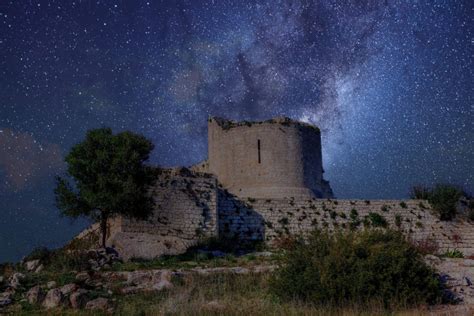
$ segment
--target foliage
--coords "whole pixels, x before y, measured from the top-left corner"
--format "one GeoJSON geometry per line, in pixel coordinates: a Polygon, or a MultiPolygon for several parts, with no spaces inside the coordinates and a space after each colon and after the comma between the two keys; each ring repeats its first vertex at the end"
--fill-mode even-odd
{"type": "Polygon", "coordinates": [[[45,247],[38,247],[34,249],[33,249],[30,254],[25,257],[24,261],[39,260],[42,262],[44,262],[48,261],[51,255],[51,250],[45,247]]]}
{"type": "Polygon", "coordinates": [[[403,237],[401,233],[393,231],[368,230],[360,232],[348,232],[338,231],[333,234],[322,231],[316,231],[312,234],[307,243],[301,243],[285,256],[284,263],[271,279],[270,283],[271,291],[279,297],[285,300],[297,299],[316,304],[343,305],[358,303],[364,304],[375,300],[383,301],[386,306],[405,304],[433,303],[439,301],[441,293],[439,280],[435,276],[434,271],[424,263],[422,256],[403,237]]]}
{"type": "Polygon", "coordinates": [[[438,244],[435,239],[434,239],[430,237],[426,237],[426,238],[419,240],[415,240],[412,242],[417,251],[423,255],[430,254],[438,254],[439,248],[438,244]]]}
{"type": "Polygon", "coordinates": [[[388,224],[385,218],[379,214],[377,213],[370,212],[368,215],[368,217],[373,227],[387,227],[388,224]]]}
{"type": "Polygon", "coordinates": [[[468,213],[468,218],[472,221],[474,221],[474,210],[470,209],[468,213]]]}
{"type": "Polygon", "coordinates": [[[464,258],[464,254],[460,251],[458,249],[454,249],[452,250],[447,250],[443,255],[443,257],[452,258],[464,258]]]}
{"type": "Polygon", "coordinates": [[[395,217],[395,224],[397,227],[401,227],[402,221],[402,216],[400,214],[396,214],[395,217]]]}
{"type": "Polygon", "coordinates": [[[447,221],[452,220],[456,215],[456,205],[459,200],[463,195],[463,191],[456,186],[448,185],[437,185],[432,191],[430,196],[428,200],[432,207],[439,215],[440,220],[447,221]]]}
{"type": "Polygon", "coordinates": [[[358,214],[357,210],[353,208],[352,210],[351,208],[350,214],[350,218],[353,220],[357,220],[358,218],[358,214]]]}
{"type": "Polygon", "coordinates": [[[431,195],[431,189],[427,187],[421,185],[417,185],[412,187],[409,195],[411,199],[417,199],[428,200],[431,195]]]}
{"type": "Polygon", "coordinates": [[[79,271],[90,269],[90,265],[88,261],[92,258],[87,252],[81,251],[69,251],[65,249],[60,249],[50,250],[44,247],[40,247],[35,249],[26,257],[25,261],[39,259],[44,266],[47,271],[58,273],[59,272],[66,272],[74,270],[79,271]]]}
{"type": "Polygon", "coordinates": [[[146,192],[154,180],[149,168],[143,164],[148,159],[153,146],[151,142],[142,136],[127,131],[113,135],[110,128],[101,128],[88,131],[85,140],[73,147],[65,159],[68,166],[67,171],[67,177],[58,177],[55,191],[56,197],[56,203],[62,214],[75,218],[81,216],[89,217],[94,220],[100,220],[102,235],[102,243],[105,247],[106,226],[107,219],[115,214],[119,214],[133,217],[144,218],[150,213],[153,205],[153,199],[146,192]],[[74,180],[72,185],[68,179],[74,180]]]}
{"type": "MultiPolygon", "coordinates": [[[[411,191],[410,197],[414,199],[424,199],[428,200],[432,207],[434,211],[438,213],[440,220],[447,221],[452,220],[456,215],[456,205],[462,196],[468,197],[466,193],[463,190],[456,186],[447,184],[439,184],[432,188],[421,186],[414,186],[411,191]]],[[[424,208],[424,206],[420,201],[420,208],[424,208]]],[[[474,219],[474,213],[473,216],[474,219]]]]}
{"type": "Polygon", "coordinates": [[[272,246],[277,249],[287,250],[291,250],[292,249],[297,245],[298,241],[298,240],[295,236],[291,235],[285,235],[274,239],[272,243],[272,246]]]}
{"type": "MultiPolygon", "coordinates": [[[[14,273],[15,269],[15,264],[14,264],[10,262],[3,262],[5,263],[0,263],[0,276],[3,276],[5,279],[9,277],[14,273]]],[[[1,287],[1,283],[0,285],[1,287]]]]}

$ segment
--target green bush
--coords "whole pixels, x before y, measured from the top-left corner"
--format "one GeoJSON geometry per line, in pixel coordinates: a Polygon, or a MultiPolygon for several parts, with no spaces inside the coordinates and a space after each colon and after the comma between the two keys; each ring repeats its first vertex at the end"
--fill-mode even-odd
{"type": "Polygon", "coordinates": [[[85,251],[71,251],[64,249],[60,249],[50,250],[45,247],[38,247],[33,250],[29,255],[25,257],[25,261],[34,260],[39,259],[42,264],[44,264],[46,270],[53,272],[65,272],[73,270],[79,271],[86,270],[90,268],[89,259],[92,259],[91,254],[85,251]]]}
{"type": "Polygon", "coordinates": [[[474,221],[474,210],[470,209],[468,213],[468,218],[472,221],[474,221]]]}
{"type": "Polygon", "coordinates": [[[395,224],[397,227],[401,227],[402,222],[402,218],[400,214],[396,214],[395,217],[395,224]]]}
{"type": "Polygon", "coordinates": [[[315,304],[335,304],[339,305],[368,304],[373,301],[383,302],[386,307],[438,302],[441,297],[441,290],[440,283],[433,270],[425,264],[422,257],[413,246],[404,239],[401,233],[389,230],[368,230],[357,232],[338,231],[331,235],[324,231],[315,231],[306,242],[301,242],[292,250],[287,253],[284,259],[284,263],[270,279],[270,291],[283,300],[300,300],[315,304]]]}
{"type": "Polygon", "coordinates": [[[373,227],[387,227],[388,225],[388,224],[385,218],[379,214],[377,213],[370,212],[368,216],[369,219],[373,227]]]}
{"type": "Polygon", "coordinates": [[[463,195],[463,191],[456,186],[448,185],[437,185],[432,191],[430,196],[428,200],[432,207],[434,211],[438,213],[440,220],[444,221],[448,221],[453,219],[456,215],[456,205],[459,200],[463,195]]]}
{"type": "Polygon", "coordinates": [[[458,249],[454,249],[452,250],[447,250],[443,255],[443,257],[452,258],[464,258],[464,254],[460,251],[458,249]]]}
{"type": "Polygon", "coordinates": [[[49,262],[50,258],[52,254],[52,251],[45,247],[38,247],[34,249],[33,249],[30,254],[25,257],[24,261],[36,260],[40,260],[43,263],[49,262]]]}
{"type": "Polygon", "coordinates": [[[69,253],[63,250],[55,250],[52,254],[50,258],[49,265],[46,266],[46,269],[57,272],[67,272],[73,270],[78,271],[82,271],[90,269],[90,265],[89,260],[92,257],[86,252],[81,252],[69,253]]]}
{"type": "Polygon", "coordinates": [[[431,195],[432,191],[430,188],[423,186],[419,185],[412,187],[412,188],[410,192],[410,198],[413,199],[419,199],[428,200],[431,195]]]}

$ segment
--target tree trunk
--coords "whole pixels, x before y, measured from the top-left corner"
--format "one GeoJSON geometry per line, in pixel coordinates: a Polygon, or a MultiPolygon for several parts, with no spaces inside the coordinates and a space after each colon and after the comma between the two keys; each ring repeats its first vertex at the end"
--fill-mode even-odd
{"type": "Polygon", "coordinates": [[[106,239],[107,227],[107,223],[108,215],[103,212],[102,211],[101,219],[100,228],[101,226],[102,238],[102,247],[105,248],[106,246],[106,239]]]}

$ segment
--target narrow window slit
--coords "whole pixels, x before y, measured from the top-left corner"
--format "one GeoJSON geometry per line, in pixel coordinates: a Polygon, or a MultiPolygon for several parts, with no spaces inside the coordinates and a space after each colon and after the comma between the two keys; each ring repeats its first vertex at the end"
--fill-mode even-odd
{"type": "Polygon", "coordinates": [[[258,162],[260,165],[261,161],[261,153],[260,151],[261,143],[259,138],[257,143],[258,151],[258,162]]]}

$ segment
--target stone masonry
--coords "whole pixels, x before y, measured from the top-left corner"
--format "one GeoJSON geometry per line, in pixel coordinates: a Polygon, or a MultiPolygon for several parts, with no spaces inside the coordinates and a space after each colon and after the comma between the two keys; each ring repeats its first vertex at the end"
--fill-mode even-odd
{"type": "Polygon", "coordinates": [[[474,225],[462,216],[451,222],[440,222],[427,201],[417,200],[333,200],[330,185],[323,177],[320,132],[316,127],[284,118],[279,118],[261,122],[235,122],[217,118],[210,118],[208,123],[209,131],[209,155],[208,159],[189,168],[162,169],[151,192],[156,203],[154,212],[148,220],[142,221],[119,217],[110,221],[108,244],[115,247],[126,260],[135,257],[148,258],[185,252],[187,248],[202,240],[213,237],[241,240],[264,241],[270,243],[290,235],[305,235],[316,228],[333,230],[338,229],[361,229],[369,227],[393,228],[401,231],[414,242],[438,252],[456,248],[467,256],[474,255],[474,225]]]}
{"type": "Polygon", "coordinates": [[[151,193],[155,200],[155,209],[148,220],[135,220],[123,217],[115,218],[110,226],[110,237],[107,242],[116,248],[126,259],[134,257],[150,258],[165,254],[171,255],[185,251],[189,246],[194,244],[201,239],[217,235],[217,183],[215,178],[209,175],[203,175],[187,172],[184,168],[174,170],[165,170],[159,175],[151,193]]]}
{"type": "Polygon", "coordinates": [[[333,230],[338,229],[361,229],[371,227],[391,228],[402,231],[409,239],[418,244],[432,247],[436,251],[441,253],[447,250],[459,249],[467,256],[474,254],[474,225],[462,216],[450,222],[441,222],[435,214],[426,200],[365,200],[311,199],[304,200],[292,198],[270,199],[257,199],[249,198],[244,201],[219,198],[219,235],[229,238],[237,237],[243,239],[264,240],[268,242],[290,235],[304,235],[317,228],[333,230]]]}

